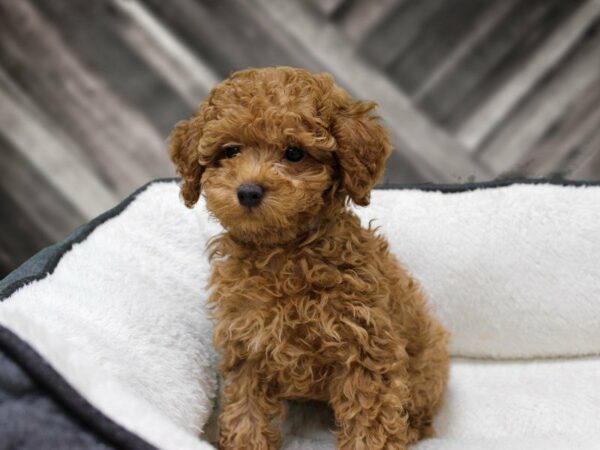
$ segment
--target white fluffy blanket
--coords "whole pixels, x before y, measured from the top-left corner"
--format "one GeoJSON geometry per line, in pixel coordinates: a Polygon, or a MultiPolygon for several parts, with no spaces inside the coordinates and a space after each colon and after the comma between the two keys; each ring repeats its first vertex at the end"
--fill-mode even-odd
{"type": "MultiPolygon", "coordinates": [[[[416,449],[600,449],[600,319],[600,187],[566,187],[528,184],[456,193],[386,190],[373,192],[372,206],[358,212],[365,221],[374,217],[402,262],[422,281],[433,311],[452,332],[451,350],[454,357],[446,403],[435,421],[439,437],[418,443],[416,449]]],[[[211,326],[204,309],[204,285],[208,271],[204,247],[208,238],[219,231],[219,225],[209,219],[201,203],[194,211],[187,210],[179,200],[175,182],[158,182],[151,185],[121,213],[100,226],[84,241],[65,254],[52,274],[20,289],[0,305],[0,322],[29,343],[91,403],[110,417],[159,448],[185,450],[213,448],[198,435],[209,417],[215,395],[215,356],[210,346],[211,326]]],[[[294,408],[286,425],[285,447],[289,449],[332,449],[335,443],[325,418],[294,408]]]]}

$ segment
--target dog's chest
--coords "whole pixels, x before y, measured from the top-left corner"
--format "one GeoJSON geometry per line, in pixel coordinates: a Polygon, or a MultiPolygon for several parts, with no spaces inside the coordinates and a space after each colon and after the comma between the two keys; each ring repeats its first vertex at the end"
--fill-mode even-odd
{"type": "Polygon", "coordinates": [[[261,360],[265,368],[265,372],[276,379],[288,397],[320,397],[333,373],[344,365],[350,355],[357,353],[359,325],[357,315],[368,315],[368,302],[377,297],[377,286],[382,285],[364,277],[374,272],[368,268],[373,259],[363,259],[361,250],[325,243],[318,248],[291,250],[268,256],[256,254],[222,260],[214,267],[212,282],[213,293],[211,301],[217,308],[215,342],[232,358],[261,360]]]}
{"type": "Polygon", "coordinates": [[[313,367],[321,365],[343,344],[340,335],[340,300],[337,287],[341,279],[340,271],[336,266],[315,255],[295,255],[288,257],[277,255],[265,264],[253,261],[231,261],[228,273],[247,273],[247,278],[229,286],[220,300],[227,309],[220,319],[233,322],[227,328],[238,328],[242,324],[253,329],[230,336],[234,340],[245,340],[249,349],[259,352],[274,366],[281,366],[282,370],[298,371],[302,367],[313,367]]]}
{"type": "Polygon", "coordinates": [[[283,308],[277,308],[274,314],[266,317],[270,330],[266,332],[273,337],[265,341],[263,357],[266,365],[276,381],[282,396],[289,398],[302,398],[323,399],[327,388],[327,383],[335,369],[337,360],[336,356],[342,353],[341,349],[345,344],[331,334],[336,330],[336,320],[331,311],[321,309],[322,306],[306,297],[288,298],[288,305],[283,308]]]}

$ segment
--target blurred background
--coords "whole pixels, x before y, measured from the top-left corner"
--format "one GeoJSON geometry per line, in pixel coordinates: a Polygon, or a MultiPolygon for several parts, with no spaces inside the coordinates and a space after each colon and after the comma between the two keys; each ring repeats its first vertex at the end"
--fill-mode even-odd
{"type": "Polygon", "coordinates": [[[0,0],[0,279],[43,246],[64,238],[73,228],[99,214],[151,179],[175,175],[166,155],[165,139],[175,122],[189,116],[213,85],[232,71],[250,66],[291,65],[330,73],[357,97],[379,101],[381,114],[391,131],[396,150],[385,173],[387,182],[462,182],[512,177],[555,177],[600,180],[600,0],[13,0],[0,0]]]}

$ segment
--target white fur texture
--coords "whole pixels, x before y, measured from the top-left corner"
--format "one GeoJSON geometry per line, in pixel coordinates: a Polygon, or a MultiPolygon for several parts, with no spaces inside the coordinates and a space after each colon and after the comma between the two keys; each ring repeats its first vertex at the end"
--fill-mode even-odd
{"type": "MultiPolygon", "coordinates": [[[[513,450],[588,450],[600,448],[600,390],[597,385],[600,378],[600,358],[587,358],[540,361],[486,361],[455,358],[452,364],[450,381],[445,402],[435,421],[437,437],[420,442],[414,446],[414,450],[480,450],[484,449],[513,450]]],[[[325,420],[312,413],[307,415],[299,414],[289,418],[291,433],[287,436],[285,450],[331,450],[335,448],[334,437],[323,424],[325,420]]]]}
{"type": "MultiPolygon", "coordinates": [[[[510,187],[453,194],[415,191],[375,191],[371,207],[358,211],[363,219],[375,218],[400,259],[422,283],[434,311],[452,333],[452,354],[483,358],[511,358],[558,357],[547,361],[500,361],[454,358],[446,403],[436,421],[439,437],[419,443],[417,449],[494,449],[599,448],[600,390],[600,358],[564,358],[569,356],[600,353],[600,208],[600,188],[517,185],[510,187]]],[[[211,410],[216,388],[210,324],[204,306],[208,265],[204,250],[207,239],[220,231],[200,204],[194,212],[182,207],[175,183],[156,183],[143,192],[125,211],[97,228],[85,241],[66,253],[52,275],[22,288],[0,305],[0,322],[32,345],[92,404],[128,429],[162,449],[199,449],[212,447],[197,437],[211,410]]],[[[290,414],[285,441],[287,449],[333,449],[333,437],[325,420],[300,410],[290,414]]]]}
{"type": "Polygon", "coordinates": [[[196,438],[212,409],[216,380],[211,342],[212,328],[204,309],[208,262],[204,252],[206,240],[220,229],[214,224],[200,228],[195,214],[179,202],[176,183],[159,183],[150,186],[120,214],[100,226],[83,242],[64,255],[52,275],[20,289],[0,305],[0,322],[28,342],[86,398],[104,413],[158,447],[172,450],[212,448],[196,438]]]}
{"type": "Polygon", "coordinates": [[[393,251],[422,284],[435,313],[452,333],[451,351],[453,355],[474,357],[517,358],[592,355],[600,352],[600,187],[583,187],[521,184],[507,187],[449,194],[419,191],[374,191],[371,207],[358,211],[365,222],[373,217],[390,243],[393,251]]]}

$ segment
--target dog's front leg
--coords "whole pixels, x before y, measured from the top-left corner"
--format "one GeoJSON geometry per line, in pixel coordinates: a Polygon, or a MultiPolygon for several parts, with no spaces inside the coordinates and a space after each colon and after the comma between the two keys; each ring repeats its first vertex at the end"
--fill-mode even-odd
{"type": "Polygon", "coordinates": [[[334,411],[339,430],[337,434],[338,448],[345,450],[376,450],[380,449],[393,450],[406,449],[409,441],[409,430],[407,406],[410,399],[406,371],[392,364],[389,371],[356,362],[345,368],[332,385],[330,402],[334,411]]]}
{"type": "Polygon", "coordinates": [[[250,450],[271,450],[278,449],[280,445],[280,433],[272,424],[272,419],[283,415],[283,405],[280,400],[269,394],[267,385],[261,379],[260,373],[254,365],[246,361],[241,363],[236,367],[222,373],[223,383],[223,405],[219,420],[220,435],[219,442],[220,449],[250,450]]]}

